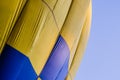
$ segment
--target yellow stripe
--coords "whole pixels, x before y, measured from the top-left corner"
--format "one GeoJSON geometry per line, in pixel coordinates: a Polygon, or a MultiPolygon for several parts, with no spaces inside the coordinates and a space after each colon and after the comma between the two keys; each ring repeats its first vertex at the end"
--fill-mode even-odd
{"type": "Polygon", "coordinates": [[[79,67],[81,59],[83,56],[84,50],[85,50],[89,35],[91,22],[91,2],[90,5],[88,9],[87,16],[85,21],[84,26],[82,30],[82,31],[78,45],[75,53],[74,58],[70,67],[68,76],[67,76],[66,80],[74,80],[74,78],[79,67]]]}
{"type": "Polygon", "coordinates": [[[61,29],[61,26],[62,28],[64,21],[65,23],[66,16],[68,15],[68,11],[70,8],[70,7],[72,0],[58,0],[58,2],[57,2],[55,7],[53,11],[53,12],[55,16],[56,21],[59,29],[61,29]]]}
{"type": "MultiPolygon", "coordinates": [[[[40,72],[42,68],[40,67],[43,67],[45,60],[42,60],[41,62],[41,57],[42,59],[45,57],[42,58],[43,55],[47,56],[49,55],[45,55],[45,54],[47,50],[43,49],[45,48],[46,44],[50,43],[50,44],[50,47],[53,43],[48,42],[50,41],[48,40],[47,39],[48,43],[44,43],[44,39],[46,41],[45,37],[49,38],[51,37],[45,34],[51,34],[51,32],[52,32],[50,28],[52,25],[53,30],[53,34],[56,34],[58,31],[55,23],[51,13],[49,9],[44,5],[42,1],[38,0],[29,0],[26,5],[16,25],[15,26],[14,30],[13,30],[11,35],[8,41],[9,46],[10,45],[24,54],[29,57],[35,70],[38,75],[39,73],[40,72]],[[48,30],[47,27],[44,26],[48,26],[48,30]]],[[[52,37],[56,35],[51,35],[52,37]]],[[[48,51],[50,51],[49,49],[48,51]]]]}
{"type": "MultiPolygon", "coordinates": [[[[66,9],[60,12],[66,13],[64,15],[59,13],[59,14],[62,18],[61,19],[63,23],[58,23],[56,24],[55,17],[52,16],[56,15],[56,18],[58,14],[51,12],[51,11],[47,5],[41,0],[29,0],[26,5],[26,6],[23,11],[20,18],[19,19],[14,28],[8,41],[9,46],[10,45],[24,54],[29,57],[30,60],[37,74],[41,74],[40,73],[44,66],[56,41],[60,31],[63,24],[68,11],[69,7],[67,7],[68,9],[64,8],[66,9]],[[58,24],[59,24],[60,27],[58,29],[58,24]]],[[[58,9],[61,10],[61,8],[58,9]]],[[[63,7],[62,8],[63,10],[63,7]]]]}
{"type": "Polygon", "coordinates": [[[39,77],[37,80],[41,80],[39,77]]]}
{"type": "Polygon", "coordinates": [[[53,10],[58,0],[43,0],[42,1],[46,3],[44,4],[47,4],[51,10],[53,10]]]}
{"type": "Polygon", "coordinates": [[[26,1],[27,0],[13,0],[11,4],[11,1],[9,0],[2,0],[0,3],[0,54],[2,50],[9,35],[18,17],[26,1]]]}
{"type": "Polygon", "coordinates": [[[77,47],[77,46],[80,36],[82,30],[86,15],[86,12],[89,5],[89,0],[73,0],[71,6],[70,11],[69,9],[69,13],[65,22],[62,29],[61,34],[66,41],[69,47],[70,51],[70,56],[69,67],[70,67],[74,54],[77,47]]]}

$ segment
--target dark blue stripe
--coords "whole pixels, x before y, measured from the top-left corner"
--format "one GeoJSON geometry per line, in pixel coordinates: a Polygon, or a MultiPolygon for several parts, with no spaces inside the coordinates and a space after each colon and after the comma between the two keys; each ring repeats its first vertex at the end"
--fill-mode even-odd
{"type": "Polygon", "coordinates": [[[37,76],[37,75],[34,70],[28,58],[24,55],[18,51],[11,47],[7,45],[6,45],[0,57],[0,80],[36,80],[37,76]]]}
{"type": "Polygon", "coordinates": [[[68,63],[68,61],[70,54],[68,46],[64,39],[63,40],[62,36],[59,36],[58,40],[55,45],[47,62],[45,66],[40,75],[40,78],[43,80],[55,80],[58,78],[58,80],[59,80],[59,74],[61,76],[61,80],[63,79],[64,80],[63,77],[64,79],[67,73],[66,72],[68,71],[68,67],[66,67],[66,66],[68,63]],[[62,71],[62,68],[65,68],[64,70],[66,71],[62,71]],[[67,59],[67,63],[66,61],[67,59]],[[64,66],[65,63],[65,67],[64,66]]]}

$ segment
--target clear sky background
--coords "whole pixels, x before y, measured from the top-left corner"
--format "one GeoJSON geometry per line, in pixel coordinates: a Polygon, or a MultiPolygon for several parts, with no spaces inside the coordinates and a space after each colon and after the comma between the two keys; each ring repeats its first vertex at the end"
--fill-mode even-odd
{"type": "Polygon", "coordinates": [[[86,51],[85,52],[83,59],[77,74],[75,80],[120,80],[120,0],[92,0],[93,8],[91,32],[89,40],[86,51]]]}

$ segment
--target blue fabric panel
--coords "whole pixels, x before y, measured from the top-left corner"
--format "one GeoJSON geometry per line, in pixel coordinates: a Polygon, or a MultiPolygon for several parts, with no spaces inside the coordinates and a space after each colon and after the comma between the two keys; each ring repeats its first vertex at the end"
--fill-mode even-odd
{"type": "Polygon", "coordinates": [[[66,60],[69,56],[70,54],[68,46],[64,39],[63,40],[62,36],[59,36],[59,37],[54,47],[48,60],[45,66],[40,75],[40,78],[43,80],[55,80],[59,74],[60,70],[62,69],[64,64],[66,60]]]}
{"type": "Polygon", "coordinates": [[[68,73],[68,69],[69,61],[69,56],[66,60],[66,61],[63,66],[56,79],[54,80],[65,80],[66,77],[68,73]]]}
{"type": "Polygon", "coordinates": [[[36,80],[37,76],[37,75],[34,70],[28,58],[24,55],[18,51],[8,45],[6,45],[0,57],[0,80],[36,80]]]}

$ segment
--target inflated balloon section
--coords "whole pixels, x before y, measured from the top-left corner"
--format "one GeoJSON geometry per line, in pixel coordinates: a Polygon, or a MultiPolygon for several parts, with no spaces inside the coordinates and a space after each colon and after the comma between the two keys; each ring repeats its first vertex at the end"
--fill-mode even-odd
{"type": "Polygon", "coordinates": [[[81,59],[82,59],[88,39],[90,30],[91,20],[91,0],[11,0],[3,0],[1,1],[0,2],[0,80],[74,80],[74,78],[79,67],[81,59]]]}

